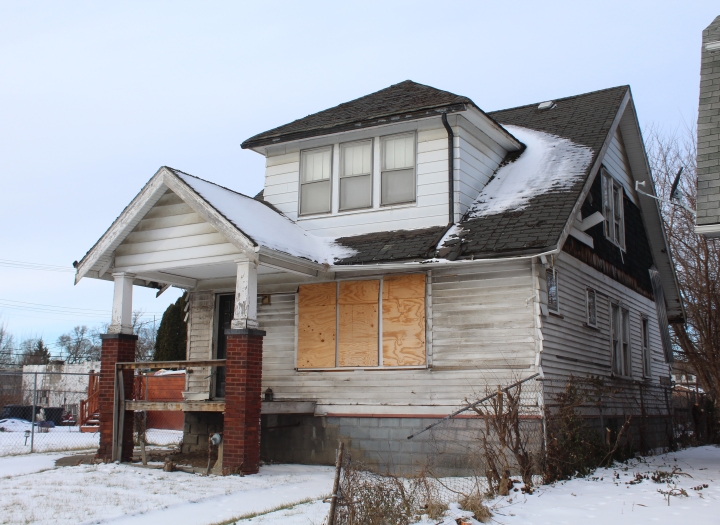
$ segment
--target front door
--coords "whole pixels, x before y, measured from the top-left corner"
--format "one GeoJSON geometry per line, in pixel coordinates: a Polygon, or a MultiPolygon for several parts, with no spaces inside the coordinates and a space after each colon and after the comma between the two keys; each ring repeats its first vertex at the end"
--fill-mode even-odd
{"type": "MultiPolygon", "coordinates": [[[[216,359],[226,359],[226,352],[227,338],[224,330],[231,328],[231,324],[234,314],[234,309],[235,295],[221,295],[219,298],[218,317],[216,325],[217,335],[216,359]]],[[[215,375],[215,398],[225,398],[226,367],[217,367],[215,375]]]]}

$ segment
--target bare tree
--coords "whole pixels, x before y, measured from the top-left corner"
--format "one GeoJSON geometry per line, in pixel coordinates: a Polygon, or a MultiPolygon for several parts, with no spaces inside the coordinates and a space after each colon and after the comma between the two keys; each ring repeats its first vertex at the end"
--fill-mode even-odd
{"type": "MultiPolygon", "coordinates": [[[[703,389],[713,397],[717,404],[720,400],[720,288],[717,281],[720,264],[720,241],[703,237],[694,233],[695,218],[691,212],[676,204],[662,204],[662,213],[677,272],[682,297],[687,316],[687,324],[672,324],[675,337],[677,359],[688,363],[694,370],[703,389]]],[[[697,190],[696,151],[696,136],[689,130],[681,134],[665,134],[653,127],[647,135],[646,146],[658,194],[665,199],[670,199],[672,186],[679,169],[683,170],[678,189],[689,208],[696,209],[697,190]]]]}
{"type": "Polygon", "coordinates": [[[74,327],[71,332],[61,335],[57,341],[58,346],[62,349],[66,362],[71,363],[78,363],[86,361],[99,360],[100,356],[100,346],[93,339],[91,331],[85,325],[74,327]]]}
{"type": "Polygon", "coordinates": [[[140,310],[135,310],[132,317],[133,331],[138,337],[136,345],[136,361],[149,361],[153,359],[157,334],[157,328],[155,319],[143,319],[144,315],[144,311],[140,310]]]}
{"type": "Polygon", "coordinates": [[[14,339],[12,334],[8,332],[6,327],[3,323],[0,327],[0,368],[7,368],[16,365],[16,361],[14,339]]]}
{"type": "Polygon", "coordinates": [[[19,362],[20,365],[40,365],[49,364],[51,356],[48,348],[41,337],[39,338],[29,338],[22,341],[19,346],[20,357],[19,362]]]}

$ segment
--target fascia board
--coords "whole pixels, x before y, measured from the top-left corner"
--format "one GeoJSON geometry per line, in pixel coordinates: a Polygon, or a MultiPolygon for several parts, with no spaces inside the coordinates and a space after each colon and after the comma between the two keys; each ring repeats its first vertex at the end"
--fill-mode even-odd
{"type": "Polygon", "coordinates": [[[113,253],[115,249],[135,227],[139,221],[155,204],[166,191],[163,174],[164,168],[161,168],[146,184],[84,257],[77,266],[75,280],[76,285],[84,276],[91,276],[91,272],[97,273],[97,278],[103,278],[99,273],[100,268],[95,268],[103,257],[113,253]]]}
{"type": "Polygon", "coordinates": [[[626,108],[630,102],[631,98],[630,91],[628,90],[622,100],[612,124],[608,132],[602,147],[596,158],[580,195],[576,202],[564,227],[557,245],[558,250],[564,245],[575,223],[576,219],[589,192],[596,176],[601,166],[605,155],[609,147],[622,118],[626,108]]]}
{"type": "Polygon", "coordinates": [[[516,151],[524,147],[523,143],[516,138],[500,124],[492,119],[479,109],[473,106],[469,106],[468,110],[462,113],[465,118],[502,147],[508,151],[516,151]]]}
{"type": "MultiPolygon", "coordinates": [[[[660,208],[657,200],[639,195],[640,207],[647,232],[654,263],[660,275],[667,303],[668,319],[685,319],[685,312],[671,251],[666,234],[660,208]]],[[[634,105],[631,100],[629,105],[623,116],[620,127],[634,180],[647,182],[645,188],[649,194],[657,195],[634,105]]]]}

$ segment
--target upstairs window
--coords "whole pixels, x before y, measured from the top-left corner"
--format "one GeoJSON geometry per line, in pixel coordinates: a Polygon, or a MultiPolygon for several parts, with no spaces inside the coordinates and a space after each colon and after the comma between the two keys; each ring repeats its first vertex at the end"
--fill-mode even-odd
{"type": "Polygon", "coordinates": [[[629,321],[629,311],[616,303],[611,303],[611,339],[612,361],[612,371],[615,375],[631,377],[631,363],[629,321]]]}
{"type": "Polygon", "coordinates": [[[331,178],[332,156],[332,147],[301,151],[300,182],[300,215],[323,213],[331,212],[331,178]]]}
{"type": "Polygon", "coordinates": [[[591,327],[597,327],[597,302],[596,294],[595,290],[591,289],[586,289],[586,313],[587,325],[591,327]]]}
{"type": "Polygon", "coordinates": [[[385,205],[414,202],[416,197],[415,170],[415,134],[401,134],[381,138],[382,151],[381,174],[381,204],[385,205]]]}
{"type": "Polygon", "coordinates": [[[559,313],[558,283],[556,270],[553,268],[546,270],[546,278],[548,301],[548,310],[555,313],[559,313]]]}
{"type": "Polygon", "coordinates": [[[339,185],[339,210],[345,210],[368,208],[372,206],[372,140],[371,140],[341,145],[341,165],[339,185]]]}
{"type": "Polygon", "coordinates": [[[625,251],[625,228],[624,223],[623,194],[623,188],[607,171],[602,170],[603,214],[605,218],[605,237],[625,251]]]}

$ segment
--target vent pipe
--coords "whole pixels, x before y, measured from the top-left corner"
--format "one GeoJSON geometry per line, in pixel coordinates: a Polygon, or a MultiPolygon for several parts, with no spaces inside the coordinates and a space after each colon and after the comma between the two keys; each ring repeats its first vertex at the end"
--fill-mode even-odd
{"type": "Polygon", "coordinates": [[[451,127],[448,122],[446,113],[443,113],[441,118],[448,135],[448,188],[449,196],[448,194],[449,210],[449,224],[454,224],[454,134],[451,127]]]}

